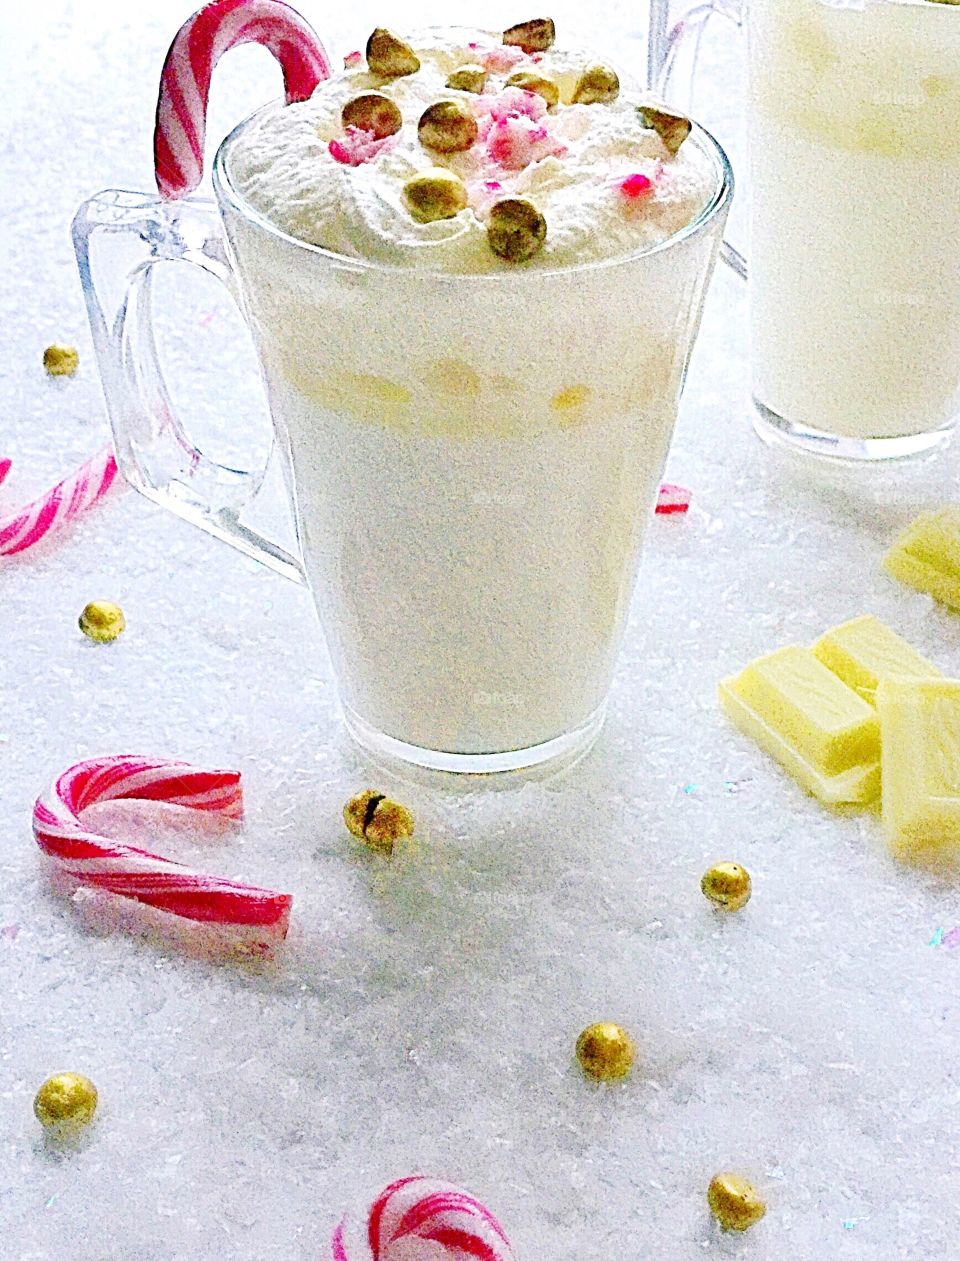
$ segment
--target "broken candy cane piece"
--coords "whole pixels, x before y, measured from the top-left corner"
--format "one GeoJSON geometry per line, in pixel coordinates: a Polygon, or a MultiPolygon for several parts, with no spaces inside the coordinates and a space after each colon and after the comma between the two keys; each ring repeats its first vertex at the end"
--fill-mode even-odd
{"type": "Polygon", "coordinates": [[[117,465],[111,447],[105,447],[46,493],[16,513],[0,519],[0,556],[16,554],[34,545],[46,537],[57,533],[77,517],[102,499],[113,485],[117,472],[117,465]]]}
{"type": "Polygon", "coordinates": [[[660,487],[655,512],[659,514],[668,514],[683,513],[688,512],[692,498],[692,492],[679,485],[664,482],[660,487]]]}
{"type": "Polygon", "coordinates": [[[242,816],[242,793],[239,771],[201,769],[184,762],[125,755],[81,761],[61,774],[49,791],[38,798],[33,811],[33,831],[37,843],[62,872],[85,885],[116,894],[193,921],[255,930],[256,940],[248,944],[263,951],[287,934],[292,898],[288,895],[201,873],[141,849],[119,843],[85,828],[79,815],[94,803],[124,799],[164,802],[233,819],[242,816]]]}
{"type": "Polygon", "coordinates": [[[0,485],[5,480],[12,466],[12,461],[9,459],[0,459],[0,485]]]}
{"type": "Polygon", "coordinates": [[[332,1261],[407,1261],[420,1255],[418,1245],[436,1261],[467,1261],[515,1261],[515,1254],[499,1222],[483,1204],[465,1191],[447,1182],[420,1176],[397,1180],[383,1191],[369,1209],[365,1246],[347,1248],[344,1222],[337,1227],[332,1238],[332,1261]]]}

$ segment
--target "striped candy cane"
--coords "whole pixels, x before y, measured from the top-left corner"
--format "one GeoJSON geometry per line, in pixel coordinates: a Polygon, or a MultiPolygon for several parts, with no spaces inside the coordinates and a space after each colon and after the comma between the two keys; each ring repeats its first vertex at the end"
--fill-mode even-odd
{"type": "Polygon", "coordinates": [[[331,75],[331,63],[314,30],[294,9],[279,0],[214,0],[192,16],[179,30],[168,52],[161,75],[154,141],[156,179],[161,196],[167,199],[181,198],[196,188],[202,178],[207,105],[212,73],[221,56],[232,48],[247,42],[258,42],[271,52],[282,67],[287,104],[309,98],[319,82],[331,75]]]}
{"type": "Polygon", "coordinates": [[[37,799],[33,814],[33,834],[42,851],[53,859],[60,870],[83,884],[132,899],[177,916],[204,923],[262,930],[262,940],[252,944],[264,950],[287,933],[292,897],[201,873],[143,850],[119,843],[87,830],[78,816],[91,804],[112,800],[131,799],[170,803],[235,819],[243,814],[240,772],[197,769],[188,763],[124,755],[83,761],[63,772],[50,791],[37,799]]]}
{"type": "MultiPolygon", "coordinates": [[[[367,1229],[368,1250],[362,1252],[366,1261],[411,1261],[426,1255],[433,1261],[513,1261],[514,1253],[501,1225],[485,1206],[466,1192],[449,1183],[421,1176],[413,1176],[396,1181],[386,1188],[370,1208],[367,1229]]],[[[347,1254],[343,1222],[334,1233],[332,1241],[332,1261],[357,1261],[360,1253],[347,1254]]]]}
{"type": "Polygon", "coordinates": [[[18,553],[34,545],[44,538],[60,531],[74,519],[100,500],[108,492],[117,474],[117,467],[112,448],[105,447],[52,489],[13,515],[0,519],[0,556],[18,553]]]}

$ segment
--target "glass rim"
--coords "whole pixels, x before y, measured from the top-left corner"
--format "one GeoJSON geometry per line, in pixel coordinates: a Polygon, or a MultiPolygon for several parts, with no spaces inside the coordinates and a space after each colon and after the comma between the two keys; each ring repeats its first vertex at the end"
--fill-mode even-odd
{"type": "Polygon", "coordinates": [[[664,240],[624,254],[548,268],[536,268],[483,272],[453,272],[441,269],[410,267],[343,254],[301,239],[286,232],[253,206],[234,185],[229,170],[229,150],[241,133],[258,118],[272,110],[284,107],[283,99],[276,99],[257,108],[234,127],[217,147],[212,170],[212,181],[218,204],[228,205],[248,221],[278,240],[311,253],[341,267],[363,272],[393,274],[413,279],[419,277],[425,280],[470,281],[516,284],[521,279],[528,280],[627,265],[640,259],[662,253],[683,242],[702,234],[732,199],[735,183],[732,167],[727,154],[711,132],[693,119],[691,136],[712,160],[718,178],[712,195],[697,216],[688,224],[664,240]]]}

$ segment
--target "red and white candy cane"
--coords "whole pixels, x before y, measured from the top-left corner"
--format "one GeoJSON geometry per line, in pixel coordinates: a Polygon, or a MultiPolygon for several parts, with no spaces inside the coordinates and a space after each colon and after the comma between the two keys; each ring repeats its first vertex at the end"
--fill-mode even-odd
{"type": "Polygon", "coordinates": [[[198,769],[186,762],[122,755],[79,762],[60,775],[49,792],[36,799],[33,815],[33,834],[42,851],[53,859],[60,870],[83,884],[132,899],[177,916],[207,924],[252,928],[263,932],[263,940],[255,944],[265,949],[287,932],[292,901],[291,896],[201,873],[146,851],[108,839],[85,828],[79,816],[90,805],[111,800],[130,799],[170,803],[230,818],[240,818],[243,808],[239,771],[198,769]]]}
{"type": "Polygon", "coordinates": [[[156,178],[159,191],[167,199],[181,198],[196,188],[202,178],[208,96],[214,68],[222,55],[242,43],[255,42],[267,48],[282,66],[287,104],[308,99],[320,81],[331,76],[331,63],[314,30],[294,9],[279,0],[214,0],[192,16],[179,30],[168,52],[161,75],[154,141],[156,178]]]}
{"type": "Polygon", "coordinates": [[[103,498],[114,482],[118,470],[112,448],[108,446],[89,459],[74,472],[43,495],[16,513],[0,519],[0,556],[16,554],[58,532],[78,516],[103,498]]]}
{"type": "MultiPolygon", "coordinates": [[[[399,1179],[384,1190],[370,1208],[367,1226],[367,1249],[362,1250],[365,1261],[416,1261],[427,1256],[432,1261],[514,1261],[515,1255],[500,1223],[483,1204],[465,1191],[449,1183],[421,1176],[399,1179]]],[[[332,1243],[332,1261],[360,1261],[360,1252],[347,1253],[343,1223],[334,1232],[332,1243]]]]}

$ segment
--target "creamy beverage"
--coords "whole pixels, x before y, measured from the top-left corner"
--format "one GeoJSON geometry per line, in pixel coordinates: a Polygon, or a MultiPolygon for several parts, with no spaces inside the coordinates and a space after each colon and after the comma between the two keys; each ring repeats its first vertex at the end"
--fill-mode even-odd
{"type": "Polygon", "coordinates": [[[526,751],[514,764],[537,761],[558,742],[580,740],[599,725],[633,587],[641,540],[653,505],[676,414],[679,393],[724,219],[729,188],[720,152],[699,128],[628,88],[591,56],[552,47],[552,23],[534,22],[514,38],[475,31],[432,32],[410,40],[376,31],[366,52],[302,103],[262,111],[233,133],[218,158],[217,188],[287,465],[307,571],[336,668],[348,722],[360,739],[431,764],[467,769],[456,758],[526,751]]]}
{"type": "Polygon", "coordinates": [[[815,0],[749,0],[751,187],[753,201],[750,270],[754,397],[773,422],[855,439],[900,438],[928,434],[958,418],[960,408],[960,7],[923,0],[863,0],[858,4],[830,4],[815,0]]]}

